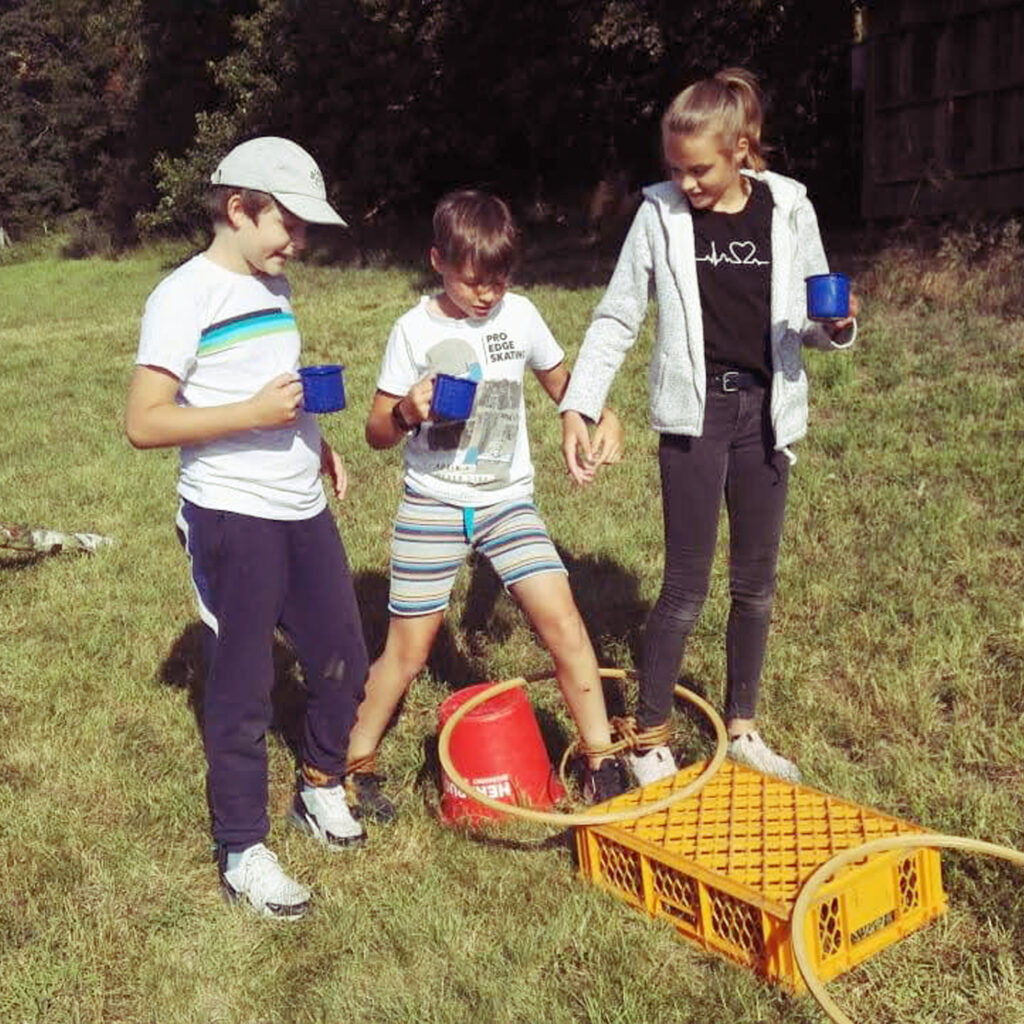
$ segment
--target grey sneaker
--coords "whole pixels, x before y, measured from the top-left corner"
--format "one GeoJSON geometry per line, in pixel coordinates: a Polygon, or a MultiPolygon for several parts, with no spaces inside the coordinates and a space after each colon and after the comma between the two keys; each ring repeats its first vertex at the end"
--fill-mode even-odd
{"type": "Polygon", "coordinates": [[[296,794],[289,815],[290,822],[332,848],[343,847],[363,842],[365,838],[365,832],[362,826],[353,816],[348,806],[343,784],[337,784],[333,786],[319,787],[302,786],[296,794]]]}
{"type": "Polygon", "coordinates": [[[676,774],[677,768],[671,752],[667,746],[658,746],[642,754],[631,752],[626,754],[626,759],[640,786],[645,786],[676,774]]]}
{"type": "Polygon", "coordinates": [[[745,764],[766,774],[772,775],[794,783],[799,783],[802,777],[800,771],[794,763],[772,751],[764,742],[758,732],[754,730],[743,734],[731,740],[728,746],[728,755],[732,760],[745,764]]]}
{"type": "Polygon", "coordinates": [[[232,870],[227,869],[227,850],[219,850],[218,859],[222,889],[229,902],[236,903],[245,898],[256,912],[266,917],[285,920],[297,919],[307,912],[311,891],[287,875],[280,866],[277,857],[261,842],[244,849],[236,866],[232,870]]]}

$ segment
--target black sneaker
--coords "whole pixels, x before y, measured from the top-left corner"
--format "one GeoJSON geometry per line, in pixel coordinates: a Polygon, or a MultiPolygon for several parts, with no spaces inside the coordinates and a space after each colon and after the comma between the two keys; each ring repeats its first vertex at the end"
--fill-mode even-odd
{"type": "Polygon", "coordinates": [[[359,816],[373,820],[383,824],[391,824],[397,819],[397,811],[395,805],[381,790],[381,784],[384,780],[384,776],[367,772],[357,772],[347,775],[346,782],[354,799],[359,816]]]}
{"type": "Polygon", "coordinates": [[[618,758],[606,757],[597,769],[589,768],[585,770],[583,791],[584,799],[591,804],[603,803],[625,793],[629,788],[628,779],[625,767],[618,758]]]}

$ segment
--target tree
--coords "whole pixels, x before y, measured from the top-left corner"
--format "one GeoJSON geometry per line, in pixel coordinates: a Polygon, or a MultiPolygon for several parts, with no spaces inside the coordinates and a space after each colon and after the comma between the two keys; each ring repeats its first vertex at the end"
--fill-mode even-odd
{"type": "Polygon", "coordinates": [[[334,200],[356,226],[427,209],[447,187],[481,183],[525,204],[537,194],[578,196],[612,173],[638,184],[661,175],[657,122],[668,100],[686,84],[727,64],[744,64],[761,75],[767,101],[767,139],[776,144],[775,165],[811,179],[844,165],[847,132],[846,52],[853,0],[822,5],[812,0],[527,0],[503,5],[481,0],[0,0],[1,67],[0,98],[9,114],[0,127],[0,217],[16,226],[76,208],[88,209],[121,243],[131,239],[141,208],[145,227],[192,231],[203,222],[198,201],[212,168],[231,144],[256,134],[285,134],[307,147],[323,166],[334,200]]]}
{"type": "Polygon", "coordinates": [[[214,88],[205,70],[205,61],[231,43],[230,22],[235,13],[252,5],[238,0],[205,0],[188,4],[149,0],[7,0],[0,9],[0,37],[5,41],[0,58],[0,100],[8,114],[0,126],[0,216],[22,229],[75,209],[87,211],[118,246],[134,238],[136,212],[154,202],[153,156],[161,147],[186,144],[193,132],[195,110],[215,102],[214,88]]]}
{"type": "Polygon", "coordinates": [[[294,136],[321,160],[337,200],[352,220],[372,219],[384,210],[426,209],[441,191],[458,184],[481,183],[524,201],[537,189],[581,192],[610,170],[625,170],[636,183],[660,174],[656,124],[667,101],[689,82],[729,63],[745,64],[763,75],[773,137],[785,138],[782,166],[813,169],[822,131],[830,126],[816,118],[845,68],[841,51],[849,25],[849,3],[831,4],[825,13],[809,0],[635,0],[526,0],[497,7],[489,0],[352,0],[344,6],[322,0],[260,0],[256,10],[235,22],[238,47],[216,64],[215,76],[227,102],[203,114],[194,144],[183,156],[165,156],[158,164],[162,202],[150,224],[173,223],[178,211],[195,209],[199,186],[225,148],[246,136],[271,132],[294,136]]]}
{"type": "Polygon", "coordinates": [[[423,84],[430,76],[430,62],[417,57],[416,45],[431,17],[431,6],[411,0],[356,0],[343,6],[321,0],[261,0],[254,12],[235,21],[236,48],[215,64],[214,77],[227,102],[198,116],[195,140],[184,154],[162,153],[156,160],[161,202],[143,221],[148,228],[170,226],[191,231],[203,223],[200,194],[217,160],[234,143],[261,133],[289,136],[310,150],[324,169],[334,202],[343,210],[367,217],[414,186],[419,165],[415,154],[422,132],[414,117],[423,84]]]}
{"type": "Polygon", "coordinates": [[[47,45],[31,5],[7,5],[0,12],[0,39],[4,40],[0,58],[0,102],[5,113],[0,123],[0,223],[16,234],[36,219],[47,220],[70,208],[73,202],[73,188],[67,169],[67,146],[51,117],[49,100],[51,69],[55,55],[52,47],[47,45]]]}

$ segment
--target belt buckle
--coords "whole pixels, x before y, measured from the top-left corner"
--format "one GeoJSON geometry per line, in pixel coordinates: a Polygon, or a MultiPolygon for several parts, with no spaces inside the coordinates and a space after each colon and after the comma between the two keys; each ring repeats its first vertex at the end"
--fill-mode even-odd
{"type": "Polygon", "coordinates": [[[721,376],[722,384],[722,391],[729,393],[736,392],[741,390],[737,382],[739,378],[739,372],[734,370],[723,372],[721,376]]]}

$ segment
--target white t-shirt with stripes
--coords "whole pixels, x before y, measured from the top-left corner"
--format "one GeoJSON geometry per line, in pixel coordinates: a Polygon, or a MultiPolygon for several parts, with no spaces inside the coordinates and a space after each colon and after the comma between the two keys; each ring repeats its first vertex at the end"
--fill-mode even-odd
{"type": "MultiPolygon", "coordinates": [[[[179,405],[209,407],[249,399],[278,374],[298,371],[301,343],[291,305],[288,281],[282,276],[247,275],[229,271],[200,253],[166,277],[149,296],[143,317],[136,363],[167,370],[180,380],[179,405]]],[[[182,447],[178,494],[199,506],[271,519],[294,521],[313,517],[327,505],[320,477],[320,432],[313,415],[303,412],[293,426],[246,431],[203,444],[182,447]]]]}

